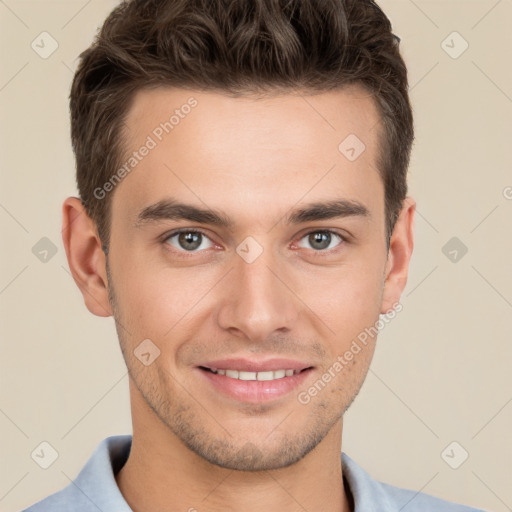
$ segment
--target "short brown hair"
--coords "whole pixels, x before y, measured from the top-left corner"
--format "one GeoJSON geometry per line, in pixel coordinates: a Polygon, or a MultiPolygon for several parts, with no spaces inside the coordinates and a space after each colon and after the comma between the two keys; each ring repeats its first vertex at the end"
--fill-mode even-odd
{"type": "Polygon", "coordinates": [[[71,87],[70,102],[72,143],[76,158],[77,183],[80,196],[88,214],[95,222],[104,250],[108,250],[111,194],[99,200],[93,191],[108,181],[121,164],[123,149],[123,124],[135,92],[144,88],[163,86],[181,87],[237,95],[266,92],[307,90],[313,93],[342,88],[351,84],[361,85],[374,96],[382,121],[377,166],[385,188],[387,245],[407,192],[407,172],[414,135],[412,111],[408,95],[407,69],[399,51],[399,38],[392,33],[391,23],[374,0],[125,0],[110,13],[91,46],[83,52],[71,87]]]}

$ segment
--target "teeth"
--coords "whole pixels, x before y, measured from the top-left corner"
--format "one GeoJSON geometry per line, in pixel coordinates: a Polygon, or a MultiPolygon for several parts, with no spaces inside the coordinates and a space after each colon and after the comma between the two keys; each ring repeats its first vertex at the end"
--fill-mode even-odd
{"type": "Polygon", "coordinates": [[[263,371],[257,373],[257,380],[262,381],[267,381],[272,380],[276,377],[274,377],[274,372],[272,371],[263,371]]]}
{"type": "Polygon", "coordinates": [[[279,379],[285,377],[286,370],[279,370],[274,372],[274,377],[275,379],[279,379]]]}
{"type": "Polygon", "coordinates": [[[217,369],[211,368],[210,370],[214,373],[239,380],[248,381],[267,381],[280,379],[285,377],[289,377],[299,373],[301,370],[285,369],[273,371],[264,371],[258,372],[224,369],[217,369]]]}
{"type": "Polygon", "coordinates": [[[238,373],[238,379],[247,381],[248,380],[256,380],[257,373],[256,372],[240,371],[238,373]]]}

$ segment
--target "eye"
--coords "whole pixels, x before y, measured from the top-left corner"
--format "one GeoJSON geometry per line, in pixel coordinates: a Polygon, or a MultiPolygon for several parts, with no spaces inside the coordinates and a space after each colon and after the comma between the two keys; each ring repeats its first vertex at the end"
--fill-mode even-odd
{"type": "Polygon", "coordinates": [[[299,243],[299,247],[312,248],[316,251],[324,251],[327,249],[331,249],[335,247],[345,240],[343,236],[331,231],[325,230],[323,231],[314,231],[307,234],[303,237],[299,243]],[[305,240],[307,244],[310,244],[310,247],[305,246],[301,241],[305,240]]]}
{"type": "Polygon", "coordinates": [[[210,248],[213,244],[209,238],[205,234],[200,231],[194,230],[181,230],[170,234],[164,241],[178,250],[190,252],[197,252],[204,249],[210,248]]]}

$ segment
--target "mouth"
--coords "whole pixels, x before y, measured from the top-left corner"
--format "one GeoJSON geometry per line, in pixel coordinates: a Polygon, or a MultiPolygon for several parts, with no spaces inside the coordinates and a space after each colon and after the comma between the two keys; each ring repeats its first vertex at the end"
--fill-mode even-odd
{"type": "Polygon", "coordinates": [[[285,369],[257,371],[259,372],[228,369],[220,369],[204,367],[199,366],[200,369],[219,375],[226,376],[226,377],[243,381],[271,381],[293,376],[311,368],[305,368],[301,370],[285,369]]]}
{"type": "Polygon", "coordinates": [[[210,362],[196,367],[211,388],[225,396],[238,402],[250,403],[255,404],[283,398],[301,385],[314,372],[314,366],[308,364],[289,360],[269,360],[265,362],[259,362],[241,359],[210,362]]]}

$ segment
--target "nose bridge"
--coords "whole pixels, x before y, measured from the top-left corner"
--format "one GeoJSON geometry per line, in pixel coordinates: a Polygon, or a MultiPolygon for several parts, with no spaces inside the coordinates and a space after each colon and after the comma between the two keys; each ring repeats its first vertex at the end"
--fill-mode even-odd
{"type": "Polygon", "coordinates": [[[246,338],[256,341],[264,339],[277,330],[289,330],[296,323],[298,303],[294,300],[292,292],[285,286],[286,276],[280,276],[279,265],[270,249],[262,250],[262,246],[257,247],[250,239],[247,244],[241,243],[238,247],[233,259],[234,268],[229,277],[229,282],[218,313],[218,321],[222,328],[244,334],[246,338]]]}

